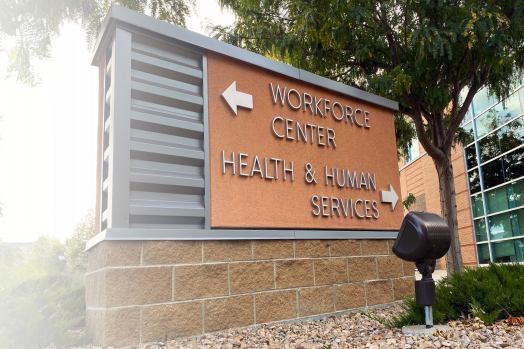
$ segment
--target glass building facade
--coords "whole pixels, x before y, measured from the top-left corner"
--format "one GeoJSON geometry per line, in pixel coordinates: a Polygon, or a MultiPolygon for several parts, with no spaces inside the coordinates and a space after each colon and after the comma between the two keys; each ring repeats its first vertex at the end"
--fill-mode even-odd
{"type": "Polygon", "coordinates": [[[522,86],[517,89],[503,102],[490,98],[485,90],[479,91],[473,101],[462,125],[467,134],[464,150],[477,253],[479,265],[491,262],[524,262],[524,101],[524,90],[522,86]]]}

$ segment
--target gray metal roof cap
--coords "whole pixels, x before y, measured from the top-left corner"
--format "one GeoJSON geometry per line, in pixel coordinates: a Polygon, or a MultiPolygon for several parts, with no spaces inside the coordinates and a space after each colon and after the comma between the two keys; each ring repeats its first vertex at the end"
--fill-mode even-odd
{"type": "Polygon", "coordinates": [[[395,111],[399,111],[398,102],[355,88],[291,66],[260,55],[177,26],[134,11],[118,5],[112,4],[104,21],[93,50],[92,65],[97,66],[102,44],[107,38],[107,31],[115,20],[135,26],[188,44],[207,51],[212,51],[286,76],[328,89],[342,94],[378,105],[395,111]]]}

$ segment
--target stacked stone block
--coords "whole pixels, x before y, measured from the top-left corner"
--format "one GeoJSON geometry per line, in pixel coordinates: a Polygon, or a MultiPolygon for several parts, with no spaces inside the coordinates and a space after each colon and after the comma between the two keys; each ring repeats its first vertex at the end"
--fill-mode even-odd
{"type": "Polygon", "coordinates": [[[392,254],[393,240],[259,240],[255,241],[104,241],[88,250],[87,301],[87,326],[96,344],[115,346],[167,340],[179,337],[198,335],[225,329],[308,317],[389,303],[414,293],[414,265],[402,261],[392,254]]]}

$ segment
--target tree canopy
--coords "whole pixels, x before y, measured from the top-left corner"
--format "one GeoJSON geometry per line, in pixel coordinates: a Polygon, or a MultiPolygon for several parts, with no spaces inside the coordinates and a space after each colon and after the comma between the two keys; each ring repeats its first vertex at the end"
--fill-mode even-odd
{"type": "Polygon", "coordinates": [[[90,209],[80,222],[76,226],[71,237],[66,239],[65,250],[65,256],[68,266],[74,270],[85,273],[87,269],[87,253],[85,252],[86,242],[94,236],[95,232],[95,217],[94,210],[90,209]]]}
{"type": "Polygon", "coordinates": [[[368,91],[399,102],[400,112],[395,115],[397,143],[400,150],[405,152],[413,135],[411,127],[406,124],[405,116],[411,117],[419,141],[434,163],[439,177],[441,213],[453,232],[451,247],[446,259],[448,272],[462,270],[451,150],[455,143],[468,136],[460,126],[476,93],[486,87],[489,94],[504,100],[522,79],[524,66],[524,2],[519,0],[287,0],[219,0],[220,5],[231,9],[237,16],[237,22],[230,27],[214,27],[214,37],[232,44],[279,60],[300,68],[368,91]]]}
{"type": "MultiPolygon", "coordinates": [[[[99,32],[101,25],[112,2],[101,0],[0,0],[0,52],[7,51],[9,62],[7,69],[7,78],[14,77],[17,82],[34,85],[38,84],[39,78],[34,74],[31,63],[33,59],[46,59],[51,57],[51,39],[60,35],[60,30],[66,22],[77,22],[85,29],[88,48],[91,48],[99,32]],[[9,48],[1,47],[2,39],[7,37],[14,39],[14,43],[9,48]]],[[[136,11],[146,13],[163,20],[184,27],[186,26],[185,19],[195,7],[195,0],[121,0],[114,2],[136,11]]]]}

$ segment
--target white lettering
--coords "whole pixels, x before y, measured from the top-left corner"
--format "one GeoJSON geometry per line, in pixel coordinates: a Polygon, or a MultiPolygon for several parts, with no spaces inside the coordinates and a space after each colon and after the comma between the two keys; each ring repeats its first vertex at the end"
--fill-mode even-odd
{"type": "Polygon", "coordinates": [[[320,199],[316,196],[312,196],[311,199],[311,204],[316,207],[317,211],[316,213],[315,210],[312,210],[312,214],[316,216],[318,216],[320,213],[320,208],[316,202],[314,202],[319,200],[320,199]]]}
{"type": "Polygon", "coordinates": [[[278,121],[282,121],[284,120],[280,117],[276,117],[272,120],[271,127],[273,134],[279,138],[284,138],[284,135],[281,135],[276,132],[275,127],[275,121],[280,120],[278,121]]]}
{"type": "Polygon", "coordinates": [[[357,210],[357,204],[360,203],[358,202],[363,203],[363,200],[359,199],[357,199],[356,201],[355,199],[354,206],[354,211],[356,215],[360,218],[364,218],[366,216],[364,215],[360,215],[357,210]]]}
{"type": "Polygon", "coordinates": [[[378,205],[377,201],[372,201],[372,208],[374,212],[373,214],[373,218],[378,219],[379,217],[379,212],[377,206],[378,205]]]}
{"type": "Polygon", "coordinates": [[[294,181],[293,162],[294,161],[290,161],[290,168],[286,168],[286,161],[284,160],[282,160],[283,168],[283,180],[286,180],[286,172],[290,172],[291,174],[291,181],[294,181]]]}
{"type": "Polygon", "coordinates": [[[300,141],[301,135],[304,142],[305,143],[307,143],[307,124],[304,124],[302,129],[300,124],[298,123],[300,122],[296,122],[296,127],[297,131],[296,136],[297,134],[297,142],[300,141]]]}
{"type": "Polygon", "coordinates": [[[357,188],[358,182],[357,178],[356,171],[353,171],[353,178],[349,170],[346,170],[346,187],[357,188]]]}
{"type": "Polygon", "coordinates": [[[286,127],[285,134],[287,139],[293,140],[294,138],[289,135],[289,131],[293,131],[293,128],[289,126],[291,122],[292,124],[293,120],[287,119],[285,121],[286,127]]]}
{"type": "Polygon", "coordinates": [[[300,94],[296,90],[292,89],[288,91],[287,96],[287,102],[289,106],[293,109],[297,110],[300,109],[302,103],[300,94]],[[297,96],[298,100],[298,105],[296,106],[293,105],[290,100],[290,94],[293,93],[297,96]]]}
{"type": "Polygon", "coordinates": [[[330,104],[330,100],[324,99],[324,115],[322,116],[327,117],[327,110],[328,112],[331,108],[328,105],[329,102],[330,104]]]}
{"type": "Polygon", "coordinates": [[[251,177],[253,176],[255,172],[259,173],[261,178],[263,178],[263,174],[260,163],[258,159],[258,156],[255,156],[254,158],[252,167],[250,175],[251,177]],[[254,168],[256,167],[257,169],[254,168]]]}
{"type": "Polygon", "coordinates": [[[322,98],[321,98],[317,100],[317,97],[314,97],[315,103],[315,113],[316,115],[320,114],[321,116],[325,116],[322,114],[322,110],[319,107],[319,105],[322,100],[322,98]]]}
{"type": "Polygon", "coordinates": [[[334,209],[336,209],[338,217],[340,217],[341,216],[339,208],[339,202],[338,198],[335,198],[331,197],[330,202],[331,203],[330,208],[331,216],[334,216],[334,209]],[[336,202],[336,206],[335,207],[334,202],[336,202]]]}
{"type": "Polygon", "coordinates": [[[276,104],[277,102],[277,97],[279,97],[281,102],[282,107],[284,104],[284,97],[286,93],[286,88],[285,86],[283,91],[282,93],[278,84],[276,90],[277,91],[274,91],[272,83],[270,83],[270,87],[273,99],[273,103],[276,104]]]}
{"type": "Polygon", "coordinates": [[[348,117],[352,125],[353,123],[354,125],[353,116],[353,111],[351,107],[346,105],[345,108],[345,123],[348,123],[348,117]]]}
{"type": "Polygon", "coordinates": [[[334,182],[335,181],[334,178],[333,168],[330,169],[330,173],[332,174],[328,174],[328,172],[327,167],[324,167],[325,171],[325,185],[327,186],[329,183],[328,179],[331,178],[332,184],[333,187],[335,185],[334,182]]]}
{"type": "Polygon", "coordinates": [[[341,104],[337,102],[334,102],[331,108],[331,113],[332,117],[338,121],[342,121],[344,117],[344,110],[341,104]],[[340,109],[340,118],[337,117],[335,112],[335,108],[337,105],[340,109]]]}
{"type": "Polygon", "coordinates": [[[267,171],[268,167],[267,161],[267,157],[264,157],[264,177],[267,179],[274,179],[274,177],[269,176],[267,171]]]}
{"type": "Polygon", "coordinates": [[[357,118],[357,114],[358,112],[362,113],[362,110],[360,109],[356,109],[354,112],[353,116],[354,120],[354,121],[358,126],[362,127],[364,125],[360,123],[359,123],[357,118]]]}
{"type": "Polygon", "coordinates": [[[235,165],[234,152],[232,152],[231,161],[226,161],[225,158],[225,151],[222,151],[222,173],[225,174],[226,172],[226,165],[232,165],[232,173],[234,176],[235,172],[235,165]]]}
{"type": "Polygon", "coordinates": [[[304,113],[306,110],[306,106],[309,107],[310,113],[313,114],[313,110],[312,105],[313,100],[311,96],[312,95],[306,94],[308,93],[303,93],[304,106],[303,109],[304,113]],[[306,100],[306,95],[309,99],[309,101],[306,100]]]}
{"type": "Polygon", "coordinates": [[[243,167],[246,167],[247,165],[247,163],[243,163],[242,161],[242,157],[246,157],[249,155],[245,154],[239,153],[239,175],[242,176],[249,176],[249,174],[245,173],[242,172],[243,167]]]}
{"type": "Polygon", "coordinates": [[[321,208],[322,216],[329,216],[329,212],[325,211],[326,208],[328,208],[328,204],[325,204],[324,202],[325,200],[329,200],[329,197],[323,197],[325,196],[321,197],[321,204],[322,210],[321,208]]]}

